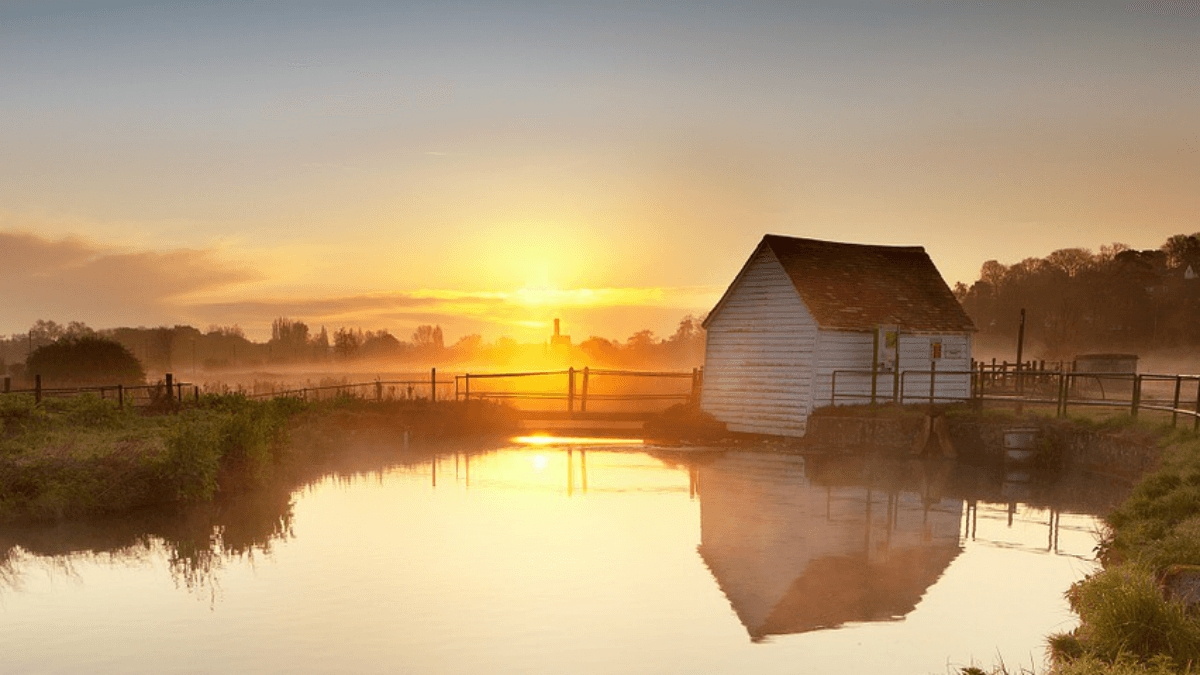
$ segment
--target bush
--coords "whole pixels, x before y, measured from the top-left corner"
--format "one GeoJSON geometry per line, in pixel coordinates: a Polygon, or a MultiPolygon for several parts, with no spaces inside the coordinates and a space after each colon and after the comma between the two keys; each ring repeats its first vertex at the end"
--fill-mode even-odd
{"type": "Polygon", "coordinates": [[[139,385],[143,383],[145,374],[141,364],[127,348],[114,341],[94,336],[63,338],[34,350],[26,360],[26,371],[31,375],[41,375],[46,383],[70,385],[103,385],[114,384],[139,385]]]}

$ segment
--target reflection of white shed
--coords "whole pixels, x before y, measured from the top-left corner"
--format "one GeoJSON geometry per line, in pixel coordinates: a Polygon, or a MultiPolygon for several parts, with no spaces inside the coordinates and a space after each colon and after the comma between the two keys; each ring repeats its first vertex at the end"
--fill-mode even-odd
{"type": "Polygon", "coordinates": [[[705,321],[707,340],[702,408],[733,431],[802,437],[811,410],[831,404],[865,403],[870,400],[873,357],[887,373],[876,378],[876,392],[881,400],[891,399],[899,368],[905,401],[929,400],[930,369],[947,373],[936,378],[934,394],[939,400],[966,399],[970,394],[971,334],[975,329],[923,248],[863,245],[766,235],[705,321]],[[833,400],[835,371],[838,399],[833,400]]]}
{"type": "Polygon", "coordinates": [[[905,491],[884,492],[861,485],[819,486],[810,480],[803,457],[729,452],[699,471],[701,542],[698,551],[752,639],[810,631],[855,622],[895,620],[909,614],[961,550],[959,543],[964,504],[961,500],[905,491]]]}

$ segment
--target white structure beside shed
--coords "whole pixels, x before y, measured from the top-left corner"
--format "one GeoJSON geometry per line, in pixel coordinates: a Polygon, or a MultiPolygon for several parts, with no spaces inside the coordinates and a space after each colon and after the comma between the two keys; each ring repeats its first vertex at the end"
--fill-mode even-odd
{"type": "Polygon", "coordinates": [[[971,397],[971,335],[975,329],[923,248],[865,245],[766,235],[703,323],[707,331],[702,409],[727,425],[729,431],[803,437],[812,410],[829,405],[859,404],[900,398],[907,403],[930,400],[931,392],[939,403],[971,397]]]}

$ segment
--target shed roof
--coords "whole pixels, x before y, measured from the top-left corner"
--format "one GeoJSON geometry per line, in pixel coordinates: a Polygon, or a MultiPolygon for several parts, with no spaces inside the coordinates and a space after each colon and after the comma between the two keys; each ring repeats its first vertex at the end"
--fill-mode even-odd
{"type": "MultiPolygon", "coordinates": [[[[806,307],[821,328],[852,330],[872,330],[881,325],[896,325],[903,329],[927,332],[959,332],[976,330],[922,246],[907,247],[852,244],[766,234],[754,253],[766,246],[781,264],[806,307]]],[[[735,280],[709,316],[715,316],[735,286],[735,280]]]]}

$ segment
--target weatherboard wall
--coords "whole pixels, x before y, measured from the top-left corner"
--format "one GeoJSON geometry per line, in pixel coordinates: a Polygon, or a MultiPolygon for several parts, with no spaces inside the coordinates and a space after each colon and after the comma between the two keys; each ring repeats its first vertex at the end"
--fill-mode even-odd
{"type": "Polygon", "coordinates": [[[814,357],[818,334],[816,322],[803,304],[791,281],[769,248],[761,245],[743,268],[708,323],[706,338],[705,382],[702,392],[702,409],[726,424],[729,431],[790,436],[803,436],[807,417],[812,408],[811,392],[814,357]]]}
{"type": "MultiPolygon", "coordinates": [[[[930,370],[937,372],[934,393],[942,403],[947,399],[968,399],[970,394],[971,339],[968,333],[905,333],[901,330],[899,364],[904,401],[909,403],[928,399],[930,392],[930,370]],[[934,343],[941,344],[941,357],[934,358],[934,343]]],[[[875,346],[873,333],[829,330],[819,330],[816,365],[812,396],[814,408],[833,404],[842,405],[869,403],[871,394],[871,364],[875,346]],[[837,400],[833,399],[834,377],[835,371],[837,400]]],[[[894,371],[877,373],[875,393],[878,401],[891,400],[896,385],[894,371]]],[[[880,362],[886,362],[888,357],[881,345],[880,362]]]]}

